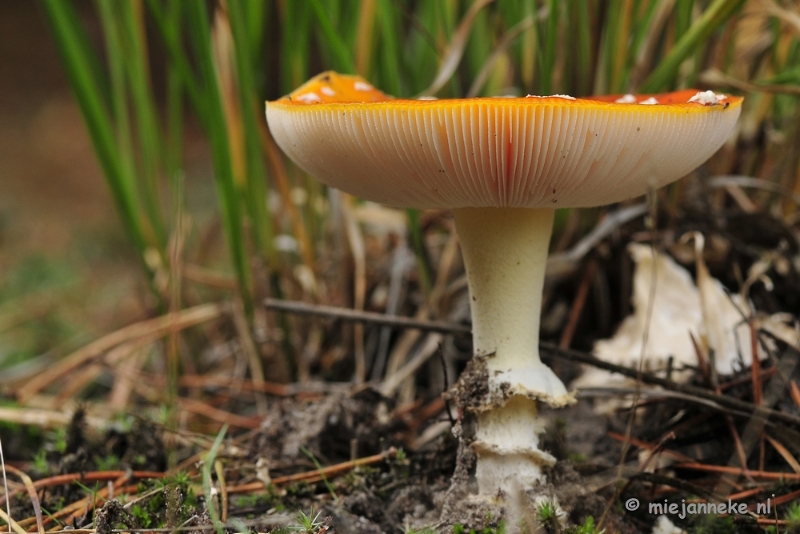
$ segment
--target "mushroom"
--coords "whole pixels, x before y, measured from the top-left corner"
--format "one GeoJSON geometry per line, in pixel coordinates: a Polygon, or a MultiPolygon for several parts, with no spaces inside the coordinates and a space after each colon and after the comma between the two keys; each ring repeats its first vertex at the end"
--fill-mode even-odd
{"type": "Polygon", "coordinates": [[[537,447],[542,427],[536,416],[538,401],[558,408],[574,401],[559,378],[540,360],[538,346],[541,298],[555,208],[597,206],[626,200],[676,180],[702,164],[727,140],[740,113],[742,98],[685,91],[659,95],[620,95],[577,99],[564,95],[521,98],[478,98],[443,100],[396,99],[380,92],[360,78],[328,72],[314,78],[288,96],[267,104],[267,124],[280,148],[303,169],[331,187],[395,207],[452,209],[468,277],[474,351],[483,384],[473,390],[467,407],[478,416],[474,448],[478,457],[476,475],[481,496],[506,495],[509,514],[520,513],[525,491],[544,481],[542,466],[554,464],[555,458],[537,447]]]}

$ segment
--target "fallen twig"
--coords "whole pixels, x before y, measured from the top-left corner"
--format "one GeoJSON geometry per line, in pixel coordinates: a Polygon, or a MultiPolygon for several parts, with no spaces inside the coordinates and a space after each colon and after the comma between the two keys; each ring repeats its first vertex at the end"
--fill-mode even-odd
{"type": "Polygon", "coordinates": [[[540,350],[555,358],[589,365],[635,379],[641,378],[642,382],[663,387],[664,389],[677,392],[711,401],[736,411],[741,415],[751,417],[756,411],[767,419],[800,426],[800,417],[792,414],[755,406],[754,404],[724,395],[715,393],[709,390],[687,384],[682,384],[674,382],[646,373],[639,374],[636,370],[603,361],[589,354],[567,349],[560,349],[556,346],[548,343],[540,343],[540,350]]]}
{"type": "MultiPolygon", "coordinates": [[[[99,472],[79,473],[73,473],[58,475],[38,480],[33,483],[34,487],[38,489],[79,482],[91,482],[116,480],[129,474],[125,471],[97,471],[99,472]]],[[[164,473],[148,471],[131,471],[129,479],[159,479],[165,477],[164,473]]]]}
{"type": "Polygon", "coordinates": [[[180,408],[189,412],[199,414],[221,423],[226,423],[237,427],[249,429],[256,429],[261,425],[262,417],[248,417],[235,414],[216,408],[198,400],[187,398],[181,398],[177,400],[180,408]]]}
{"type": "Polygon", "coordinates": [[[0,509],[0,518],[8,524],[10,528],[9,532],[12,530],[18,534],[27,534],[26,530],[23,528],[15,521],[10,517],[7,514],[1,507],[0,509]]]}
{"type": "Polygon", "coordinates": [[[276,310],[285,311],[302,315],[312,315],[357,322],[367,323],[437,332],[448,334],[464,334],[472,332],[469,326],[436,321],[417,320],[405,317],[385,315],[380,313],[354,310],[353,309],[324,305],[317,305],[296,301],[290,301],[268,298],[263,301],[266,308],[276,310]]]}
{"type": "Polygon", "coordinates": [[[32,377],[15,392],[18,400],[22,405],[34,395],[72,370],[100,356],[109,350],[125,342],[144,336],[163,337],[171,332],[206,322],[221,316],[226,311],[227,306],[223,304],[205,304],[132,324],[105,336],[76,351],[40,373],[32,377]]]}
{"type": "Polygon", "coordinates": [[[675,469],[683,469],[724,474],[730,474],[750,477],[756,479],[800,481],[800,474],[795,473],[775,472],[764,471],[743,469],[738,467],[710,465],[693,462],[677,463],[671,467],[675,469]]]}
{"type": "MultiPolygon", "coordinates": [[[[145,479],[162,478],[166,475],[164,473],[145,471],[135,471],[131,472],[121,471],[97,471],[99,472],[81,473],[71,473],[58,475],[42,479],[32,482],[32,487],[35,491],[43,488],[69,484],[76,482],[90,482],[115,481],[121,478],[127,479],[145,479]]],[[[0,504],[4,504],[7,498],[12,498],[22,491],[11,491],[10,494],[0,496],[0,504]]]]}
{"type": "MultiPolygon", "coordinates": [[[[382,453],[337,464],[324,468],[297,474],[274,478],[271,481],[273,485],[279,486],[296,482],[303,482],[312,483],[321,481],[323,477],[331,478],[342,475],[357,467],[379,463],[387,459],[395,458],[397,450],[393,447],[382,453]]],[[[264,483],[259,481],[237,486],[227,487],[228,494],[241,493],[247,493],[264,489],[264,483]]]]}
{"type": "Polygon", "coordinates": [[[9,465],[5,468],[15,474],[22,480],[27,490],[34,511],[37,527],[39,534],[44,534],[44,526],[41,506],[37,492],[32,479],[23,471],[13,466],[9,465]]]}

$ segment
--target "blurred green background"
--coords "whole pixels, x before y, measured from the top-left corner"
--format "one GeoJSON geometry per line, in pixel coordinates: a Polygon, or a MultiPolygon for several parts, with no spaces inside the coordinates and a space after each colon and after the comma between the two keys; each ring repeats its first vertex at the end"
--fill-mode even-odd
{"type": "MultiPolygon", "coordinates": [[[[434,95],[444,97],[567,93],[573,95],[664,91],[691,86],[746,94],[746,107],[734,138],[711,165],[715,173],[758,177],[800,193],[800,6],[788,0],[326,0],[100,0],[94,1],[0,2],[0,265],[0,369],[10,369],[36,355],[40,365],[132,320],[230,296],[239,301],[252,330],[266,328],[256,303],[268,296],[363,306],[363,290],[326,286],[339,242],[331,233],[337,214],[350,205],[292,166],[273,144],[264,120],[264,102],[286,93],[326,68],[361,75],[382,90],[398,96],[434,95]]],[[[435,267],[426,263],[421,213],[405,213],[407,233],[419,260],[421,286],[435,267]]],[[[278,322],[288,355],[292,344],[291,324],[278,322]]],[[[295,362],[287,356],[286,376],[296,375],[295,362]]]]}

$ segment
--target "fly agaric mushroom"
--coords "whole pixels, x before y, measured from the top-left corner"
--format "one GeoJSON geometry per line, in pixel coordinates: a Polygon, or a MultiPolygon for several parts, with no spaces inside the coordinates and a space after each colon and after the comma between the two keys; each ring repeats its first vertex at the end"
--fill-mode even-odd
{"type": "Polygon", "coordinates": [[[301,168],[328,185],[367,199],[400,208],[451,208],[460,240],[469,283],[474,351],[485,365],[485,387],[479,388],[481,398],[470,399],[469,406],[477,415],[477,432],[473,446],[478,456],[476,473],[480,495],[507,495],[511,513],[521,505],[525,491],[544,480],[541,466],[554,464],[555,458],[538,448],[537,401],[558,407],[573,402],[562,381],[539,359],[538,342],[542,288],[555,208],[598,206],[629,199],[678,179],[704,162],[726,141],[740,113],[742,98],[688,90],[660,95],[630,95],[577,99],[567,96],[433,100],[395,99],[373,88],[361,78],[328,72],[317,76],[291,94],[267,105],[267,121],[277,143],[301,168]]]}

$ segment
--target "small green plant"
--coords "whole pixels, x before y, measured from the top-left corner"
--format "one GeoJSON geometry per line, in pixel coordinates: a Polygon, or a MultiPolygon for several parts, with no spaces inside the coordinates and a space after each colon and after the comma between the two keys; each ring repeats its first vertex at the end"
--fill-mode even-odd
{"type": "Polygon", "coordinates": [[[173,477],[172,483],[182,486],[188,486],[191,481],[191,477],[188,472],[184,471],[185,470],[181,470],[176,472],[173,477]]]}
{"type": "Polygon", "coordinates": [[[101,471],[107,471],[114,470],[118,468],[120,463],[118,458],[114,455],[109,455],[105,457],[99,457],[97,460],[97,469],[101,471]]]}
{"type": "Polygon", "coordinates": [[[786,522],[786,530],[787,534],[791,534],[800,533],[800,503],[795,502],[790,505],[789,509],[785,512],[784,518],[786,522]]]}
{"type": "Polygon", "coordinates": [[[323,525],[323,521],[320,521],[321,512],[314,513],[313,508],[307,516],[304,511],[299,511],[295,519],[297,525],[292,529],[305,534],[316,534],[323,525]]]}
{"type": "Polygon", "coordinates": [[[340,487],[345,494],[350,494],[362,488],[365,488],[370,482],[370,481],[379,471],[369,466],[359,466],[340,478],[336,487],[340,487]]]}
{"type": "Polygon", "coordinates": [[[606,530],[597,530],[594,520],[593,516],[588,516],[585,520],[581,525],[569,528],[567,531],[568,534],[603,534],[606,530]]]}
{"type": "Polygon", "coordinates": [[[55,432],[53,438],[53,447],[55,451],[60,454],[65,454],[67,447],[67,432],[65,427],[59,427],[55,432]]]}
{"type": "Polygon", "coordinates": [[[584,454],[577,452],[573,452],[569,453],[569,460],[573,463],[577,464],[582,463],[586,461],[586,458],[584,454]]]}
{"type": "Polygon", "coordinates": [[[138,504],[134,504],[131,508],[130,511],[132,515],[136,520],[139,526],[146,528],[150,527],[153,523],[153,519],[149,512],[145,508],[138,504]]]}
{"type": "Polygon", "coordinates": [[[540,503],[537,507],[537,517],[539,522],[546,532],[560,532],[561,528],[559,522],[557,506],[551,501],[546,500],[540,503]]]}
{"type": "Polygon", "coordinates": [[[323,467],[312,452],[303,446],[300,447],[302,452],[308,456],[310,460],[314,463],[319,472],[323,482],[331,495],[336,502],[338,499],[335,489],[332,484],[325,475],[323,471],[323,467]]]}
{"type": "Polygon", "coordinates": [[[740,525],[737,525],[733,517],[729,516],[723,517],[712,515],[708,515],[702,517],[699,523],[688,531],[692,534],[735,534],[740,532],[740,525]]]}
{"type": "Polygon", "coordinates": [[[43,475],[49,472],[49,464],[47,460],[47,454],[44,449],[40,449],[35,455],[33,459],[33,471],[39,474],[43,475]]]}

